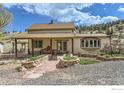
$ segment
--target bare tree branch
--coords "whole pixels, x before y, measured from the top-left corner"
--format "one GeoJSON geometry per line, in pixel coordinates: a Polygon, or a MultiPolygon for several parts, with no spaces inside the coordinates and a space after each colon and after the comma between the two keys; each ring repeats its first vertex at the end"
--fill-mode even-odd
{"type": "Polygon", "coordinates": [[[0,31],[8,25],[12,20],[12,14],[8,11],[6,9],[5,10],[1,4],[0,7],[0,31]]]}

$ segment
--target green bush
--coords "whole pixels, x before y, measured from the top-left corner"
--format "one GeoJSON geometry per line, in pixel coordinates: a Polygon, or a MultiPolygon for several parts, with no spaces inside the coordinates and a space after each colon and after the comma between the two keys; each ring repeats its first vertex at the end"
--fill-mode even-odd
{"type": "Polygon", "coordinates": [[[66,54],[63,59],[66,60],[74,60],[78,58],[70,55],[71,54],[66,54]]]}
{"type": "Polygon", "coordinates": [[[44,57],[42,56],[32,56],[34,57],[29,57],[29,61],[34,61],[38,59],[44,57]]]}
{"type": "Polygon", "coordinates": [[[110,58],[112,56],[108,54],[105,55],[106,58],[110,58]]]}

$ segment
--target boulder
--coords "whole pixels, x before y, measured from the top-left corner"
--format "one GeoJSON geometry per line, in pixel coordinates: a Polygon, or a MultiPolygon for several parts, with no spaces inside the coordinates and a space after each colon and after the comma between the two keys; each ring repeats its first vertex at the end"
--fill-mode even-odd
{"type": "Polygon", "coordinates": [[[6,63],[4,62],[0,62],[0,65],[4,65],[6,63]]]}
{"type": "Polygon", "coordinates": [[[31,68],[36,67],[36,63],[35,65],[34,61],[31,61],[23,63],[20,65],[23,66],[28,69],[31,68]]]}
{"type": "Polygon", "coordinates": [[[15,69],[19,72],[26,71],[28,69],[24,68],[26,67],[20,66],[15,69]]]}

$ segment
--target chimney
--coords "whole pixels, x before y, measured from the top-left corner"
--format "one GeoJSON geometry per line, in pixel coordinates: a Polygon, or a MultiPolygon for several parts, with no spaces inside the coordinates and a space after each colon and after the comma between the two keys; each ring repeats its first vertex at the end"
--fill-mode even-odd
{"type": "Polygon", "coordinates": [[[49,24],[53,24],[54,23],[52,19],[49,24]]]}

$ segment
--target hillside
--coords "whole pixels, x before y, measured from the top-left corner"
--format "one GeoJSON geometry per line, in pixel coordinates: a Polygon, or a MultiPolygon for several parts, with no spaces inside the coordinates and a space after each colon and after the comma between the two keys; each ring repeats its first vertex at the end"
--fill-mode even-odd
{"type": "Polygon", "coordinates": [[[88,26],[81,25],[76,27],[79,31],[81,33],[107,33],[105,32],[109,29],[112,29],[114,33],[115,34],[119,32],[120,31],[122,31],[124,34],[124,20],[117,20],[119,21],[115,21],[101,24],[96,24],[88,26]]]}

